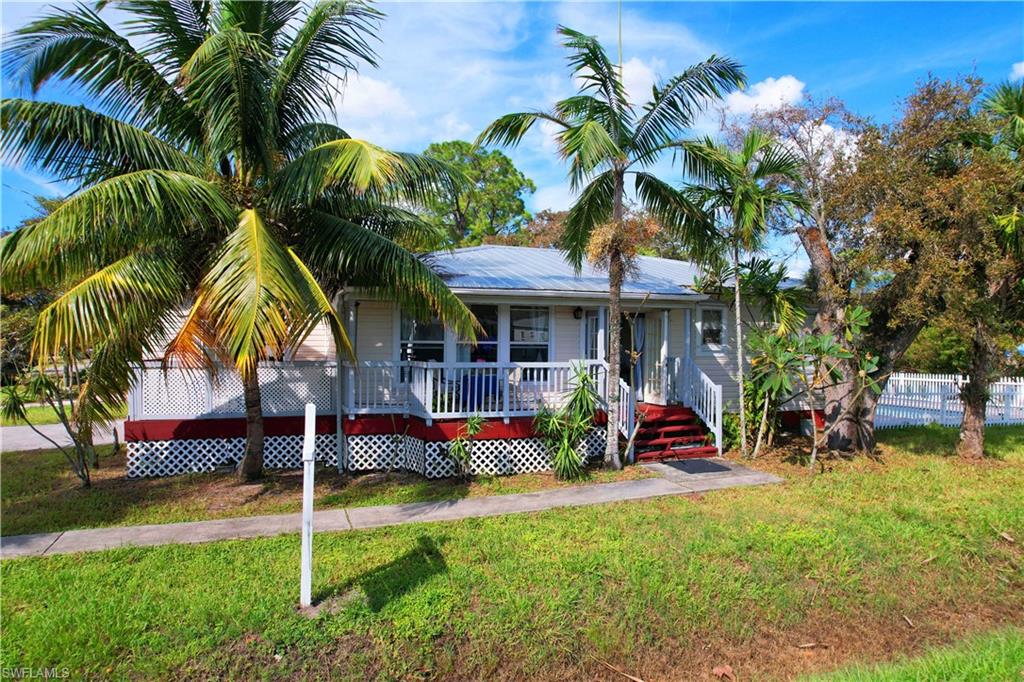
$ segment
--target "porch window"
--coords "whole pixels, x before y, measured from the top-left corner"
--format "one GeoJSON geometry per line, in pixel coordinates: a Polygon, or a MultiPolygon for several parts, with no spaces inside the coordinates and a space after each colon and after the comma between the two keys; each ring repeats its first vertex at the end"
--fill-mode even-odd
{"type": "Polygon", "coordinates": [[[550,310],[546,307],[510,307],[510,321],[509,358],[511,362],[547,362],[549,358],[549,338],[550,310]]]}
{"type": "Polygon", "coordinates": [[[457,362],[497,362],[498,354],[498,307],[494,305],[470,305],[470,309],[483,328],[483,332],[477,332],[477,344],[459,343],[457,347],[457,362]]]}
{"type": "Polygon", "coordinates": [[[701,338],[701,345],[705,348],[715,350],[719,349],[725,343],[724,316],[724,309],[706,308],[701,310],[700,326],[701,338]]]}
{"type": "Polygon", "coordinates": [[[400,327],[400,359],[404,361],[444,361],[444,327],[436,317],[428,321],[417,320],[403,312],[400,327]]]}

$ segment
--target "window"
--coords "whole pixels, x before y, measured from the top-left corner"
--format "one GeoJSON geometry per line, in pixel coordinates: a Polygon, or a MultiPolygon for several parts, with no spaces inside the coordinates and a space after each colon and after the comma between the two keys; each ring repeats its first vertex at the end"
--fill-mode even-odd
{"type": "Polygon", "coordinates": [[[435,318],[426,322],[421,321],[411,317],[403,312],[401,320],[400,339],[400,359],[416,361],[436,361],[440,362],[444,360],[444,326],[435,318]]]}
{"type": "Polygon", "coordinates": [[[483,328],[483,332],[477,332],[477,344],[459,343],[457,347],[457,362],[497,362],[498,354],[498,309],[496,305],[471,305],[470,309],[483,328]]]}
{"type": "Polygon", "coordinates": [[[717,349],[721,347],[725,343],[724,314],[724,309],[702,309],[700,320],[701,345],[706,348],[717,349]]]}
{"type": "Polygon", "coordinates": [[[511,362],[547,362],[549,358],[549,309],[545,307],[510,307],[510,321],[509,358],[511,362]]]}

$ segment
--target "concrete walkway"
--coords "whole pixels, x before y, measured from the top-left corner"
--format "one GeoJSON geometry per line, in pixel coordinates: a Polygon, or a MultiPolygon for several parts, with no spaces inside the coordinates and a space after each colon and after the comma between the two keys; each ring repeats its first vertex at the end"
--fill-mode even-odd
{"type": "MultiPolygon", "coordinates": [[[[733,487],[778,483],[783,480],[767,473],[757,472],[723,459],[696,459],[681,461],[641,465],[658,475],[653,478],[573,487],[530,493],[372,507],[361,507],[320,511],[314,514],[314,528],[318,531],[343,531],[422,522],[447,521],[650,498],[662,496],[682,495],[733,487]]],[[[96,551],[125,546],[144,546],[199,543],[222,540],[272,536],[300,532],[301,514],[288,514],[169,524],[102,528],[6,537],[0,538],[0,555],[4,558],[96,551]]]]}
{"type": "MultiPolygon", "coordinates": [[[[55,448],[52,443],[28,426],[2,426],[0,430],[0,449],[4,452],[13,452],[55,448]]],[[[35,427],[41,432],[63,446],[71,446],[72,442],[62,424],[46,424],[35,427]]],[[[100,426],[94,434],[94,445],[108,444],[113,442],[113,432],[100,426]]],[[[116,427],[123,443],[123,421],[116,421],[116,427]]]]}

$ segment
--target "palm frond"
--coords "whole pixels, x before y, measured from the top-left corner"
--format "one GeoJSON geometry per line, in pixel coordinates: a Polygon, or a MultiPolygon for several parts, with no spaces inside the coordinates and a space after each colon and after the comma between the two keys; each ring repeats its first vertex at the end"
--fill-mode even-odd
{"type": "Polygon", "coordinates": [[[1020,154],[1024,151],[1024,81],[1019,81],[1015,83],[1006,82],[996,86],[982,99],[982,110],[992,117],[1000,129],[1000,136],[1006,145],[1020,154]]]}
{"type": "Polygon", "coordinates": [[[182,300],[184,283],[179,260],[166,254],[139,251],[113,263],[72,286],[40,312],[33,340],[33,354],[37,361],[45,363],[52,357],[59,357],[68,352],[85,352],[109,338],[118,336],[122,329],[142,326],[157,311],[164,310],[182,300]]]}
{"type": "Polygon", "coordinates": [[[331,189],[388,200],[398,200],[423,205],[439,187],[457,188],[462,181],[461,177],[443,162],[426,156],[389,151],[365,141],[356,139],[339,139],[319,145],[282,168],[275,177],[272,192],[272,202],[280,211],[292,205],[309,206],[331,189]]]}
{"type": "Polygon", "coordinates": [[[233,158],[242,175],[271,171],[274,166],[273,157],[274,141],[277,135],[276,115],[267,95],[271,76],[270,55],[258,39],[236,27],[230,27],[211,34],[182,68],[181,75],[189,98],[204,114],[207,154],[211,159],[233,158]]]}
{"type": "Polygon", "coordinates": [[[676,189],[649,173],[637,172],[635,176],[635,191],[640,204],[675,238],[687,245],[692,259],[700,264],[714,258],[720,236],[715,226],[713,216],[708,213],[703,206],[693,201],[694,196],[676,189]]]}
{"type": "Polygon", "coordinates": [[[173,77],[202,44],[211,29],[210,22],[213,3],[207,0],[118,0],[117,7],[131,16],[124,22],[129,29],[128,35],[145,40],[144,56],[153,61],[166,76],[173,77]]]}
{"type": "Polygon", "coordinates": [[[361,2],[350,0],[319,0],[311,9],[291,40],[274,77],[271,94],[284,136],[302,125],[316,123],[321,115],[332,109],[339,90],[338,86],[339,78],[357,69],[361,62],[373,67],[377,66],[376,55],[369,41],[375,37],[381,13],[361,2]]]}
{"type": "Polygon", "coordinates": [[[567,213],[564,223],[561,243],[567,254],[567,259],[577,272],[581,270],[591,236],[597,227],[610,221],[612,217],[615,189],[615,173],[609,170],[602,173],[593,178],[567,213]]]}
{"type": "Polygon", "coordinates": [[[21,229],[3,242],[2,263],[5,286],[17,286],[17,278],[44,275],[59,277],[69,266],[74,272],[74,264],[67,261],[75,253],[89,262],[89,251],[101,254],[142,245],[148,240],[170,235],[186,236],[207,229],[215,230],[231,219],[233,212],[216,185],[187,174],[170,171],[145,170],[114,177],[99,183],[67,199],[40,221],[21,229]]]}
{"type": "Polygon", "coordinates": [[[517,146],[534,125],[539,121],[548,121],[555,124],[564,129],[568,129],[571,124],[558,116],[539,111],[533,112],[519,112],[507,114],[495,120],[479,135],[475,142],[475,146],[484,146],[494,144],[511,147],[517,146]]]}
{"type": "Polygon", "coordinates": [[[17,80],[27,82],[34,93],[48,80],[55,77],[79,86],[94,99],[99,110],[144,128],[180,146],[195,150],[202,143],[202,128],[200,122],[181,95],[156,67],[137,51],[126,38],[85,5],[77,4],[70,10],[57,8],[14,32],[5,53],[7,72],[17,80]]]}
{"type": "Polygon", "coordinates": [[[146,131],[108,116],[78,106],[19,99],[5,99],[0,104],[0,140],[5,160],[14,163],[26,162],[30,165],[46,170],[62,181],[75,180],[88,184],[116,175],[146,169],[179,171],[196,175],[203,174],[202,163],[168,143],[146,131]]]}
{"type": "Polygon", "coordinates": [[[282,132],[279,142],[279,149],[290,162],[303,154],[320,145],[337,140],[350,138],[349,134],[341,128],[333,124],[325,123],[309,123],[290,128],[285,128],[282,132]]]}
{"type": "Polygon", "coordinates": [[[562,155],[571,161],[570,178],[571,187],[575,191],[591,175],[594,170],[602,166],[608,167],[617,160],[622,158],[623,154],[603,125],[597,121],[589,120],[568,129],[559,135],[559,139],[562,155]]]}
{"type": "Polygon", "coordinates": [[[266,48],[274,51],[285,38],[285,29],[303,8],[303,3],[298,0],[263,0],[256,2],[249,0],[220,0],[217,5],[216,28],[221,31],[225,30],[236,29],[258,38],[266,48]]]}
{"type": "Polygon", "coordinates": [[[636,126],[631,146],[639,157],[651,154],[653,150],[678,137],[692,125],[697,115],[732,89],[743,86],[745,79],[740,65],[730,58],[713,56],[705,61],[690,67],[660,87],[655,87],[652,100],[644,106],[644,112],[636,126]]]}
{"type": "Polygon", "coordinates": [[[613,123],[612,134],[617,140],[622,129],[629,127],[632,123],[632,112],[617,67],[611,60],[596,37],[587,35],[564,26],[559,26],[557,32],[564,37],[563,46],[569,49],[570,53],[567,59],[573,74],[582,85],[581,91],[599,93],[607,103],[617,114],[613,123]]]}
{"type": "Polygon", "coordinates": [[[422,260],[383,235],[342,218],[321,212],[314,212],[308,217],[310,234],[316,238],[307,239],[305,248],[301,252],[303,259],[317,273],[331,272],[340,274],[350,286],[360,286],[392,297],[406,310],[420,318],[436,315],[462,339],[474,340],[478,324],[466,306],[422,260]]]}
{"type": "MultiPolygon", "coordinates": [[[[275,237],[256,210],[248,209],[240,214],[237,227],[227,238],[224,247],[199,286],[199,291],[218,344],[223,347],[241,373],[246,374],[255,371],[257,363],[270,357],[282,357],[294,348],[319,321],[327,320],[336,334],[342,326],[320,289],[297,264],[294,254],[275,237]]],[[[339,338],[342,347],[348,345],[343,333],[339,338]]]]}

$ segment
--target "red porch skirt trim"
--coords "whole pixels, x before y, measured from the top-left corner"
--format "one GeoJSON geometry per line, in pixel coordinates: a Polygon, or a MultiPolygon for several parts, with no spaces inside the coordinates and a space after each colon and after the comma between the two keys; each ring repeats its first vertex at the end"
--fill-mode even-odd
{"type": "MultiPolygon", "coordinates": [[[[184,419],[125,421],[125,440],[130,442],[224,438],[240,438],[245,436],[246,422],[244,418],[226,418],[222,419],[184,419]]],[[[343,432],[347,435],[386,435],[405,433],[425,441],[448,441],[456,438],[466,423],[466,419],[436,420],[429,427],[423,418],[380,415],[360,415],[353,419],[342,417],[343,432]]],[[[511,418],[507,424],[500,418],[487,420],[476,439],[485,440],[529,438],[534,436],[532,417],[511,418]]],[[[288,417],[264,417],[265,436],[300,435],[304,432],[304,418],[300,416],[288,417]]],[[[330,434],[336,431],[335,415],[319,415],[316,421],[316,434],[330,434]]],[[[601,426],[607,422],[604,413],[599,413],[594,421],[601,426]]]]}
{"type": "MultiPolygon", "coordinates": [[[[225,418],[221,419],[182,419],[125,421],[125,441],[152,441],[220,438],[237,438],[246,436],[246,420],[242,418],[225,418]]],[[[299,435],[304,434],[304,416],[277,417],[264,417],[264,436],[299,435]]],[[[336,429],[335,415],[317,415],[315,429],[317,434],[327,434],[334,433],[336,429]]]]}
{"type": "MultiPolygon", "coordinates": [[[[800,421],[804,419],[810,419],[810,410],[786,410],[779,413],[781,423],[783,428],[791,430],[799,430],[800,421]]],[[[820,409],[815,409],[814,414],[817,428],[822,429],[825,425],[825,418],[824,411],[820,409]]]]}

